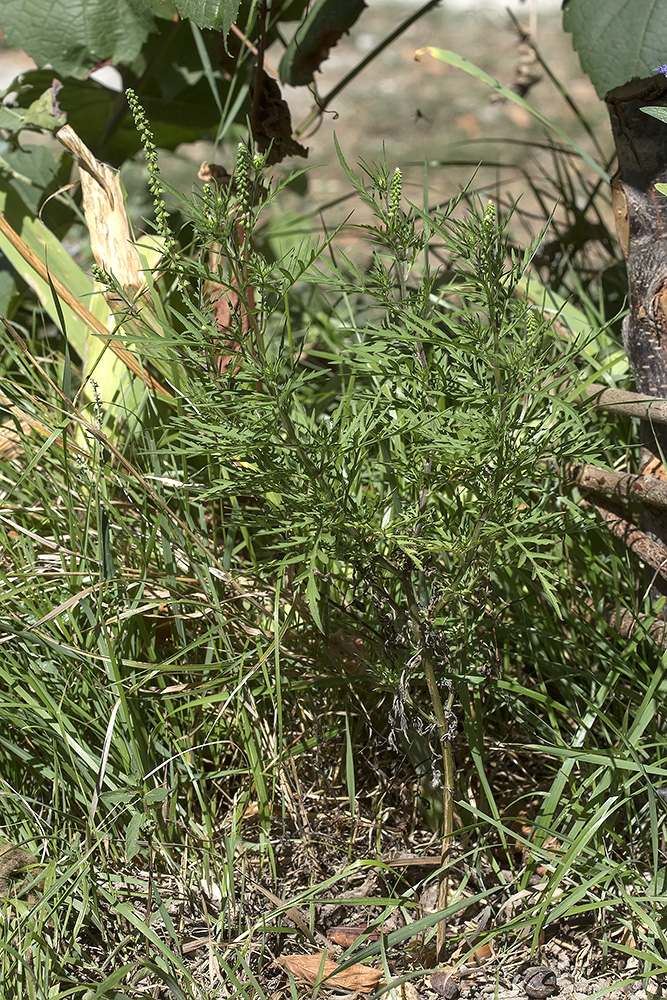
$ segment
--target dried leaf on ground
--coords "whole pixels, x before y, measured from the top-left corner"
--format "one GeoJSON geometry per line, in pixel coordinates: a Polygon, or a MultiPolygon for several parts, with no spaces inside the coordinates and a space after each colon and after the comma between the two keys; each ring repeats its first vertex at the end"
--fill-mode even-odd
{"type": "Polygon", "coordinates": [[[460,995],[460,987],[457,979],[452,974],[451,969],[445,969],[433,973],[430,977],[430,986],[439,995],[445,998],[445,1000],[457,1000],[460,995]]]}
{"type": "MultiPolygon", "coordinates": [[[[523,864],[528,864],[532,853],[531,848],[525,842],[532,842],[537,831],[533,821],[525,811],[521,811],[516,819],[509,820],[507,824],[508,828],[513,830],[518,835],[513,847],[521,857],[523,864]]],[[[554,836],[548,835],[540,846],[541,851],[556,859],[562,851],[562,846],[554,836]]],[[[547,871],[548,866],[543,863],[537,865],[535,871],[541,875],[547,871]]]]}
{"type": "Polygon", "coordinates": [[[382,971],[369,968],[360,964],[349,966],[338,972],[339,965],[322,955],[327,954],[320,952],[312,955],[303,955],[283,956],[277,959],[278,963],[296,978],[301,980],[312,986],[321,981],[324,986],[364,993],[369,993],[373,991],[382,977],[382,971]]]}
{"type": "Polygon", "coordinates": [[[346,948],[353,944],[361,935],[366,935],[365,939],[369,942],[373,942],[379,940],[381,934],[376,930],[369,931],[368,923],[361,923],[352,925],[338,925],[330,928],[327,934],[328,939],[336,944],[346,948]]]}
{"type": "Polygon", "coordinates": [[[489,942],[485,942],[476,947],[466,962],[466,964],[481,964],[486,962],[493,958],[493,950],[491,945],[489,942]]]}

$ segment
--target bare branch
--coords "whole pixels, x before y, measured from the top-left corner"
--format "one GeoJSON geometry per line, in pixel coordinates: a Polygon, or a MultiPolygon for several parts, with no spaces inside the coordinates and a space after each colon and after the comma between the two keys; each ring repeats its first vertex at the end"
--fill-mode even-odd
{"type": "Polygon", "coordinates": [[[667,510],[667,483],[653,476],[615,473],[592,465],[585,465],[568,470],[568,477],[583,489],[598,494],[614,497],[618,499],[635,500],[646,506],[650,506],[662,510],[667,510]]]}
{"type": "Polygon", "coordinates": [[[609,388],[597,383],[592,383],[584,390],[589,397],[595,397],[594,403],[597,407],[610,412],[637,418],[658,424],[667,424],[667,403],[664,399],[647,397],[646,395],[617,389],[609,388]]]}
{"type": "Polygon", "coordinates": [[[654,541],[644,532],[630,521],[626,520],[618,509],[610,505],[606,506],[595,504],[594,506],[613,534],[624,542],[629,549],[642,561],[653,568],[658,575],[667,580],[667,548],[654,541]]]}
{"type": "Polygon", "coordinates": [[[667,622],[656,620],[650,626],[646,627],[646,618],[642,615],[635,615],[629,610],[625,609],[609,614],[606,619],[607,623],[624,638],[634,637],[636,632],[643,630],[658,646],[667,647],[667,622]]]}

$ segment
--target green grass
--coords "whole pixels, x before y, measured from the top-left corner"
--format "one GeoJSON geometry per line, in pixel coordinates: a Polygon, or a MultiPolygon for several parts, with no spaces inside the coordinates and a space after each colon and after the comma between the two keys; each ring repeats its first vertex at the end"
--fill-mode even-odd
{"type": "MultiPolygon", "coordinates": [[[[627,378],[612,317],[601,308],[599,278],[564,266],[551,285],[535,271],[539,235],[520,249],[498,212],[471,197],[428,211],[405,202],[399,173],[365,163],[357,174],[341,159],[341,170],[376,218],[362,233],[373,266],[356,266],[331,239],[295,246],[276,258],[237,233],[239,211],[249,234],[259,229],[266,207],[213,190],[182,203],[193,243],[170,259],[153,289],[154,314],[126,311],[116,335],[148,362],[174,395],[158,398],[136,379],[128,397],[102,398],[58,341],[27,327],[3,336],[2,393],[44,429],[31,432],[16,420],[20,450],[2,459],[0,737],[3,836],[37,855],[39,867],[19,874],[3,903],[0,984],[3,996],[141,997],[269,996],[285,975],[271,964],[278,952],[294,953],[326,931],[328,911],[391,928],[380,942],[360,943],[348,961],[373,961],[397,978],[435,964],[436,924],[447,918],[447,952],[467,956],[463,922],[493,908],[476,944],[491,939],[500,959],[584,929],[618,974],[628,954],[640,960],[628,976],[664,973],[664,816],[663,655],[641,631],[624,640],[608,622],[615,608],[654,615],[625,549],[598,525],[564,475],[569,462],[621,463],[637,446],[637,430],[575,401],[578,388],[594,379],[627,378]],[[212,242],[223,242],[228,278],[249,314],[223,337],[212,316],[204,282],[221,280],[205,263],[212,242]],[[437,853],[452,810],[445,915],[426,912],[425,892],[443,871],[391,867],[391,851],[437,853]],[[221,372],[222,339],[236,340],[231,363],[221,372]]],[[[251,189],[263,171],[242,153],[236,171],[251,189]]]]}

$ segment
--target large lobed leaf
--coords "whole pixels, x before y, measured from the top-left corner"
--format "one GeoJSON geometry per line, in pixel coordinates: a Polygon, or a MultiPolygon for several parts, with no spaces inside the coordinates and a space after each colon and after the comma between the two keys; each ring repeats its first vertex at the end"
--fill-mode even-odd
{"type": "Polygon", "coordinates": [[[57,73],[82,79],[98,64],[109,60],[112,64],[128,64],[138,56],[150,32],[155,30],[155,16],[170,19],[176,12],[201,27],[220,31],[226,36],[237,14],[240,0],[177,0],[176,4],[165,0],[4,0],[0,14],[0,25],[7,45],[21,47],[34,59],[38,66],[51,65],[57,73]]]}
{"type": "MultiPolygon", "coordinates": [[[[63,87],[58,93],[59,106],[66,115],[68,122],[91,149],[117,167],[141,148],[141,141],[123,95],[107,88],[92,80],[84,81],[65,77],[63,87]],[[115,120],[114,130],[109,130],[110,120],[115,120]]],[[[219,113],[215,104],[210,98],[211,91],[208,83],[203,77],[188,85],[186,76],[176,67],[172,72],[170,89],[159,90],[151,69],[143,79],[142,101],[158,146],[171,149],[184,142],[194,141],[214,132],[219,124],[219,113]]],[[[13,82],[12,89],[16,92],[15,105],[0,110],[0,127],[18,131],[29,126],[37,117],[40,100],[55,76],[51,70],[34,70],[22,75],[21,83],[13,82]]],[[[60,127],[62,120],[54,120],[54,126],[60,127]]],[[[175,33],[177,40],[183,36],[180,31],[175,33]]]]}
{"type": "Polygon", "coordinates": [[[327,58],[330,50],[357,20],[366,7],[364,0],[316,0],[286,49],[279,66],[281,82],[296,86],[308,85],[313,81],[315,72],[327,58]]]}
{"type": "Polygon", "coordinates": [[[658,0],[648,3],[644,0],[563,0],[563,22],[566,30],[571,32],[574,47],[578,53],[582,68],[589,76],[599,96],[603,97],[608,91],[629,81],[635,77],[643,78],[652,75],[656,66],[667,63],[667,2],[658,0]]]}
{"type": "Polygon", "coordinates": [[[176,7],[180,16],[195,22],[198,27],[220,31],[225,39],[236,18],[240,4],[240,0],[176,0],[176,7]]]}
{"type": "Polygon", "coordinates": [[[0,17],[6,45],[22,47],[40,67],[50,63],[56,72],[82,78],[98,63],[108,60],[114,63],[131,61],[138,55],[153,25],[153,17],[147,8],[142,10],[125,0],[17,0],[4,0],[0,17]]]}

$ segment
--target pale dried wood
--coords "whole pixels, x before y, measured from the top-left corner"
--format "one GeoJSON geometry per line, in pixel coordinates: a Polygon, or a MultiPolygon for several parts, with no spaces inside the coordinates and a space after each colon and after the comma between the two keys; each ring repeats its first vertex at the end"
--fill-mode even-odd
{"type": "MultiPolygon", "coordinates": [[[[78,165],[81,183],[83,209],[89,232],[92,253],[98,266],[115,277],[123,289],[133,298],[145,282],[140,258],[132,237],[119,178],[118,172],[102,161],[97,160],[70,125],[66,125],[56,132],[56,137],[73,155],[78,165]]],[[[108,290],[105,295],[112,310],[119,307],[118,297],[108,290]]]]}
{"type": "Polygon", "coordinates": [[[651,398],[644,394],[611,388],[597,383],[593,383],[585,388],[586,395],[593,398],[595,406],[606,411],[625,416],[633,417],[658,424],[667,424],[667,401],[659,398],[651,398]]]}

